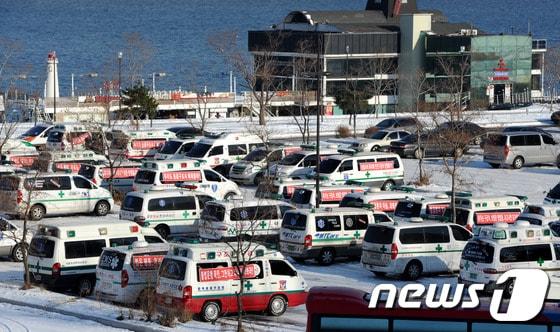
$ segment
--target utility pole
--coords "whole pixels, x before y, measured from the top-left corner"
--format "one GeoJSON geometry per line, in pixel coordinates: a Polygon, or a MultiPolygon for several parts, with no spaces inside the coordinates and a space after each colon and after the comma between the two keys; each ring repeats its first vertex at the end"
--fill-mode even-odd
{"type": "MultiPolygon", "coordinates": [[[[118,80],[119,100],[119,112],[118,117],[122,116],[121,108],[122,104],[122,98],[121,79],[121,70],[123,53],[122,52],[118,52],[118,80]]],[[[110,127],[110,110],[108,116],[108,122],[110,127]]]]}
{"type": "Polygon", "coordinates": [[[316,66],[317,84],[316,94],[317,102],[316,127],[316,181],[315,185],[316,193],[316,200],[315,204],[316,208],[320,207],[321,198],[320,189],[320,114],[322,110],[321,95],[321,82],[322,68],[320,60],[320,53],[321,49],[320,44],[319,31],[318,33],[319,21],[315,25],[317,56],[316,60],[317,62],[316,66]]]}

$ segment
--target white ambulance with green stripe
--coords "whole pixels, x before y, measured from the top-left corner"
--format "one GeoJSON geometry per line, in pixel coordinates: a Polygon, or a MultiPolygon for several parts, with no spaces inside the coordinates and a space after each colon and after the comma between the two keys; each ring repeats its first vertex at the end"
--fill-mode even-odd
{"type": "Polygon", "coordinates": [[[43,174],[31,172],[26,174],[5,176],[0,179],[0,212],[10,215],[23,216],[29,203],[29,217],[33,220],[40,220],[45,216],[87,213],[93,213],[98,216],[105,216],[111,211],[114,205],[113,199],[109,191],[94,184],[83,176],[64,173],[57,173],[43,174]]]}
{"type": "Polygon", "coordinates": [[[100,300],[114,302],[131,305],[138,304],[142,310],[146,310],[147,306],[154,305],[149,302],[155,300],[155,290],[157,282],[157,276],[160,264],[170,248],[167,243],[156,243],[150,244],[144,241],[137,241],[130,245],[105,248],[100,257],[96,270],[96,278],[95,297],[100,300]]]}
{"type": "Polygon", "coordinates": [[[416,280],[424,273],[446,273],[458,271],[462,251],[472,235],[468,230],[461,226],[453,224],[416,220],[409,222],[398,222],[374,225],[370,226],[365,234],[361,262],[365,269],[374,272],[377,276],[397,275],[406,280],[416,280]]]}
{"type": "Polygon", "coordinates": [[[153,190],[142,192],[129,192],[124,199],[121,208],[119,215],[120,219],[133,221],[143,227],[148,227],[153,228],[164,238],[171,234],[198,233],[198,221],[202,210],[207,202],[216,199],[202,192],[193,191],[186,189],[181,190],[153,190]]]}
{"type": "Polygon", "coordinates": [[[155,231],[149,228],[142,228],[133,222],[113,220],[106,222],[101,222],[97,220],[86,220],[69,221],[64,220],[53,223],[39,225],[37,231],[31,241],[29,252],[28,261],[32,281],[54,289],[66,290],[71,289],[84,296],[88,295],[93,291],[96,279],[95,274],[100,255],[105,247],[129,245],[137,241],[156,242],[164,242],[155,231]]]}
{"type": "Polygon", "coordinates": [[[186,313],[197,314],[204,321],[216,321],[220,315],[238,312],[237,295],[243,288],[242,309],[247,312],[265,312],[273,316],[280,316],[289,308],[304,304],[307,296],[307,285],[304,279],[280,252],[255,244],[234,243],[172,244],[160,267],[156,292],[156,303],[160,312],[186,313]],[[236,255],[233,250],[240,245],[244,246],[243,254],[236,255]],[[241,274],[245,278],[242,284],[239,279],[241,274]]]}
{"type": "Polygon", "coordinates": [[[234,239],[244,235],[251,237],[277,237],[283,216],[288,211],[295,208],[285,201],[260,199],[258,200],[241,200],[219,201],[208,202],[205,206],[198,224],[199,228],[199,237],[211,240],[234,239]]]}
{"type": "MultiPolygon", "coordinates": [[[[554,237],[549,226],[532,225],[527,221],[518,221],[514,224],[500,223],[489,226],[475,227],[474,236],[465,247],[461,257],[459,282],[467,284],[486,284],[485,290],[490,291],[496,288],[496,282],[503,273],[511,269],[540,269],[545,271],[552,281],[557,281],[560,268],[560,239],[554,237]]],[[[511,296],[513,289],[513,283],[511,279],[504,287],[505,296],[511,296]]]]}
{"type": "Polygon", "coordinates": [[[381,188],[383,190],[388,190],[397,185],[402,185],[404,177],[404,169],[403,164],[399,156],[395,154],[387,153],[370,152],[364,153],[357,153],[353,150],[338,150],[343,154],[329,156],[320,162],[319,169],[319,176],[323,179],[333,182],[340,183],[352,182],[381,188]]]}
{"type": "MultiPolygon", "coordinates": [[[[336,257],[357,257],[361,256],[363,237],[369,225],[376,222],[376,217],[371,210],[352,208],[338,208],[300,209],[289,211],[284,215],[280,232],[280,249],[283,254],[291,257],[297,261],[302,261],[313,258],[323,265],[328,265],[333,263],[336,257]]],[[[383,213],[377,213],[381,221],[392,221],[383,213]]]]}

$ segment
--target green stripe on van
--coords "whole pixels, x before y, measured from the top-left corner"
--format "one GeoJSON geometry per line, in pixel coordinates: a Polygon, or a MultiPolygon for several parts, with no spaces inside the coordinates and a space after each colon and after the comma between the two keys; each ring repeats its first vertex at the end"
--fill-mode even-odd
{"type": "Polygon", "coordinates": [[[183,221],[196,220],[199,218],[189,218],[187,219],[149,219],[144,221],[147,222],[164,222],[179,221],[183,221]]]}
{"type": "Polygon", "coordinates": [[[94,200],[106,200],[113,199],[110,197],[86,197],[85,198],[81,198],[63,199],[50,199],[46,200],[42,199],[38,200],[31,200],[32,203],[53,202],[68,201],[75,201],[94,200]]]}
{"type": "Polygon", "coordinates": [[[327,242],[340,241],[357,240],[355,237],[341,237],[339,238],[319,239],[313,238],[312,241],[315,242],[327,242]]]}

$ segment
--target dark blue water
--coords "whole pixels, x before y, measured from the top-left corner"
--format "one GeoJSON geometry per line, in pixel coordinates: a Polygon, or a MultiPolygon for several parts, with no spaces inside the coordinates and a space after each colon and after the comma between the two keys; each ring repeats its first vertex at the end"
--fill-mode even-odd
{"type": "MultiPolygon", "coordinates": [[[[228,66],[207,44],[208,37],[224,31],[237,31],[242,45],[246,48],[247,30],[264,28],[280,21],[292,10],[359,10],[365,8],[366,0],[139,0],[135,1],[117,0],[20,0],[16,1],[0,0],[0,33],[4,38],[17,39],[21,44],[21,50],[12,60],[13,65],[4,72],[4,83],[10,76],[23,72],[33,75],[28,79],[14,82],[21,88],[41,91],[46,69],[45,63],[47,53],[51,50],[56,50],[60,61],[58,69],[62,95],[70,95],[70,73],[78,75],[92,72],[105,73],[113,71],[117,51],[123,48],[123,35],[127,33],[138,33],[156,50],[143,70],[147,84],[151,84],[151,72],[164,72],[169,75],[157,79],[157,88],[189,87],[193,72],[199,72],[198,81],[207,83],[212,90],[228,90],[228,66]]],[[[485,31],[497,33],[506,32],[527,33],[529,19],[534,36],[554,42],[559,42],[557,22],[560,18],[560,6],[557,0],[418,0],[420,7],[440,9],[449,16],[450,21],[472,23],[485,31]]],[[[76,77],[77,90],[83,92],[99,85],[99,78],[76,77]]]]}

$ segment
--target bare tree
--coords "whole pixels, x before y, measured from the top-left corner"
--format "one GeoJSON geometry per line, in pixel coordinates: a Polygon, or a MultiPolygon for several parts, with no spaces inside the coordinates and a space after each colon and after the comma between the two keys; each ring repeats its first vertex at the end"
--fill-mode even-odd
{"type": "MultiPolygon", "coordinates": [[[[290,113],[297,125],[302,137],[302,143],[310,144],[310,129],[311,103],[316,100],[316,93],[310,89],[312,89],[312,80],[311,76],[317,67],[317,60],[315,56],[310,57],[303,56],[294,58],[293,64],[293,68],[295,84],[293,94],[296,104],[295,108],[290,108],[290,113]]],[[[303,40],[298,43],[297,53],[302,54],[311,54],[313,49],[310,40],[303,40]]]]}
{"type": "Polygon", "coordinates": [[[205,131],[207,127],[208,121],[211,117],[210,109],[208,106],[212,93],[207,90],[208,82],[206,82],[207,76],[199,72],[200,65],[196,62],[194,60],[190,67],[189,75],[187,79],[190,90],[196,93],[195,118],[191,118],[187,116],[186,121],[193,127],[200,129],[201,133],[205,131]],[[201,76],[203,81],[200,80],[201,76]]]}
{"type": "Polygon", "coordinates": [[[550,110],[552,113],[554,109],[553,105],[555,96],[553,96],[555,90],[558,93],[560,90],[559,81],[560,83],[560,46],[556,46],[548,50],[545,59],[545,70],[546,74],[544,77],[544,85],[550,89],[551,100],[550,101],[550,110]]]}
{"type": "Polygon", "coordinates": [[[373,111],[377,118],[379,114],[379,108],[382,103],[381,97],[388,94],[391,95],[396,95],[396,91],[398,87],[397,79],[392,76],[396,76],[398,69],[397,61],[393,58],[388,58],[383,57],[370,60],[363,60],[361,66],[361,71],[365,74],[364,76],[374,78],[366,81],[365,88],[369,95],[371,95],[374,101],[373,103],[374,107],[373,111]]]}
{"type": "Polygon", "coordinates": [[[237,33],[231,33],[227,32],[212,36],[209,40],[209,44],[230,63],[235,70],[242,79],[241,85],[249,91],[251,100],[249,106],[253,113],[258,113],[259,125],[266,125],[266,117],[270,110],[270,105],[273,98],[276,94],[278,86],[278,77],[284,75],[278,72],[277,60],[274,52],[278,49],[282,42],[282,33],[275,31],[265,35],[263,44],[252,50],[254,57],[241,50],[237,38],[237,33]],[[256,103],[252,103],[253,99],[256,103]]]}
{"type": "Polygon", "coordinates": [[[123,57],[124,77],[128,80],[127,84],[122,86],[122,88],[129,87],[142,82],[142,78],[145,66],[149,64],[155,53],[155,49],[149,40],[148,40],[139,33],[135,32],[131,33],[126,33],[123,35],[124,43],[123,57]]]}

